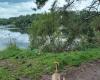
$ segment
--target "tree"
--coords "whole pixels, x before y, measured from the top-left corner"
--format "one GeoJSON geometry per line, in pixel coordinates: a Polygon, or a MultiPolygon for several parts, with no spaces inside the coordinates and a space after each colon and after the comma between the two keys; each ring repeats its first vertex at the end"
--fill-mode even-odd
{"type": "Polygon", "coordinates": [[[51,43],[51,41],[54,42],[52,41],[54,38],[54,34],[58,28],[59,26],[59,21],[58,23],[59,19],[59,17],[56,13],[56,16],[53,17],[54,13],[44,13],[46,14],[42,14],[38,16],[36,20],[34,20],[31,26],[31,29],[29,31],[31,39],[31,48],[37,48],[44,47],[51,43]],[[47,41],[49,37],[49,42],[47,42],[47,41]]]}
{"type": "MultiPolygon", "coordinates": [[[[91,12],[86,10],[76,13],[75,11],[70,11],[66,9],[71,6],[74,2],[76,0],[66,0],[67,4],[63,7],[58,8],[56,5],[57,1],[58,0],[54,0],[54,2],[52,6],[51,11],[50,13],[41,14],[40,17],[39,15],[35,21],[34,20],[31,26],[32,28],[30,30],[31,46],[32,50],[33,48],[37,48],[48,51],[59,51],[57,52],[62,51],[71,50],[75,49],[81,45],[83,46],[85,42],[86,46],[84,47],[89,46],[86,44],[90,44],[93,43],[93,39],[95,35],[94,30],[90,25],[91,21],[92,19],[93,21],[93,16],[98,13],[94,12],[96,11],[91,12]]],[[[36,0],[38,1],[36,2],[39,8],[41,8],[44,4],[45,6],[45,2],[49,0],[36,0]],[[38,2],[40,1],[40,3],[38,2]]],[[[92,7],[95,4],[91,4],[92,7]]]]}
{"type": "MultiPolygon", "coordinates": [[[[92,9],[93,8],[97,7],[100,4],[100,0],[92,0],[92,2],[91,5],[88,5],[89,7],[88,8],[92,9]],[[98,4],[96,7],[95,4],[98,4]]],[[[49,0],[36,0],[36,3],[39,9],[41,7],[45,5],[47,1],[49,1],[49,0]]],[[[82,1],[82,0],[65,0],[67,2],[66,6],[63,7],[67,7],[70,6],[72,3],[76,1],[82,1]]],[[[54,0],[55,1],[55,0],[54,0]]],[[[57,0],[56,0],[57,1],[57,0]]]]}
{"type": "Polygon", "coordinates": [[[97,16],[92,19],[94,20],[92,20],[90,25],[94,28],[95,31],[100,32],[100,16],[97,16]]]}

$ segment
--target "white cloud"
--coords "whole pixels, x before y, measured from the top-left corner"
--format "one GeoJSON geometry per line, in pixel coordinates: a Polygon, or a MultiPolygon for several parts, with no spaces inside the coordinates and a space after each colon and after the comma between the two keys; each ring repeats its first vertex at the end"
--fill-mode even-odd
{"type": "Polygon", "coordinates": [[[83,0],[79,2],[75,2],[74,4],[74,8],[72,9],[77,10],[81,10],[87,7],[91,4],[93,0],[83,0]]]}
{"type": "MultiPolygon", "coordinates": [[[[48,11],[48,8],[49,10],[54,0],[49,0],[45,6],[40,10],[39,10],[36,12],[31,9],[34,7],[36,7],[36,4],[32,1],[23,2],[17,3],[4,2],[0,2],[0,18],[4,18],[15,17],[16,16],[30,14],[35,13],[39,13],[43,12],[48,11]]],[[[76,5],[72,8],[75,10],[81,10],[91,3],[92,0],[83,0],[82,2],[78,3],[79,2],[73,3],[76,5]]],[[[57,5],[61,7],[66,3],[65,0],[58,0],[58,4],[57,5]]]]}
{"type": "Polygon", "coordinates": [[[36,5],[31,1],[27,2],[15,3],[1,2],[0,3],[0,18],[6,18],[13,17],[21,15],[31,14],[35,11],[32,10],[33,7],[36,7],[36,5]]]}

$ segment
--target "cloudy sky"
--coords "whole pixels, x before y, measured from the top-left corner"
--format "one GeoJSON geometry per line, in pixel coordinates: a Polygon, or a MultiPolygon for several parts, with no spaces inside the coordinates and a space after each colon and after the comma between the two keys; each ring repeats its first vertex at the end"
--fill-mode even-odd
{"type": "MultiPolygon", "coordinates": [[[[35,4],[33,1],[35,0],[0,0],[0,18],[4,18],[15,17],[16,16],[29,14],[36,13],[36,12],[33,11],[32,8],[37,6],[35,4]]],[[[87,2],[83,1],[81,3],[77,3],[76,8],[75,6],[76,11],[77,9],[80,10],[84,8],[84,6],[85,8],[87,4],[88,5],[91,1],[92,0],[87,0],[87,2]],[[77,4],[82,4],[80,6],[77,4]]],[[[52,5],[53,0],[49,0],[49,1],[42,10],[37,11],[37,13],[39,13],[43,12],[50,8],[51,3],[52,5]]],[[[63,1],[65,0],[59,0],[59,1],[58,5],[61,6],[66,3],[63,1]]]]}

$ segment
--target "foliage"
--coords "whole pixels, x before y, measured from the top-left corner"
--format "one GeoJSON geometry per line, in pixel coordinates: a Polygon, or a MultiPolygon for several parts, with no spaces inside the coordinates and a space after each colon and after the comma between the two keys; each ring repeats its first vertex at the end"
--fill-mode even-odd
{"type": "Polygon", "coordinates": [[[9,19],[0,19],[0,25],[6,25],[10,23],[8,20],[9,19]]]}
{"type": "Polygon", "coordinates": [[[100,21],[100,16],[95,16],[91,22],[91,24],[90,24],[94,29],[96,31],[100,32],[100,24],[99,19],[100,21]]]}
{"type": "Polygon", "coordinates": [[[45,5],[45,2],[49,0],[36,0],[36,4],[38,4],[38,8],[43,7],[41,6],[45,5]]]}
{"type": "Polygon", "coordinates": [[[8,19],[0,19],[0,25],[14,25],[12,26],[18,28],[20,32],[27,32],[27,30],[31,24],[32,22],[38,14],[33,14],[31,15],[22,16],[16,17],[12,17],[8,19]]]}
{"type": "MultiPolygon", "coordinates": [[[[34,20],[31,26],[31,30],[30,28],[29,32],[31,44],[31,49],[37,48],[35,49],[40,49],[40,51],[54,52],[58,52],[70,50],[80,49],[92,47],[94,46],[94,47],[98,44],[96,44],[98,41],[97,42],[95,41],[96,39],[95,29],[90,25],[96,24],[97,23],[93,20],[96,18],[91,17],[93,18],[86,19],[86,18],[89,14],[88,15],[88,11],[82,11],[78,13],[74,11],[62,11],[64,12],[60,11],[61,12],[55,11],[55,12],[47,13],[39,15],[36,19],[37,20],[34,20]],[[83,45],[86,44],[88,45],[83,45]]],[[[91,14],[96,14],[95,12],[91,12],[91,14]]],[[[99,35],[98,38],[100,37],[99,35]]]]}
{"type": "Polygon", "coordinates": [[[34,20],[31,26],[31,29],[29,29],[30,38],[31,42],[31,48],[39,48],[39,46],[45,45],[46,41],[47,43],[48,45],[49,43],[49,41],[47,42],[48,38],[50,38],[50,43],[52,39],[52,43],[55,41],[53,41],[55,36],[54,35],[57,30],[59,26],[59,17],[57,13],[55,17],[54,15],[56,14],[54,13],[46,13],[44,14],[40,14],[42,15],[38,16],[36,20],[34,20]]]}

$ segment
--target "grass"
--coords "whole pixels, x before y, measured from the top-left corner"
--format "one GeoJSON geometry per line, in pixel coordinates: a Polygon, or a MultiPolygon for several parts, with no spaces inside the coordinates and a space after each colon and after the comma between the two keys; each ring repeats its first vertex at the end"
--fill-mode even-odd
{"type": "Polygon", "coordinates": [[[62,71],[68,66],[69,67],[73,67],[73,66],[77,67],[78,66],[82,63],[84,63],[88,61],[100,59],[100,48],[88,49],[85,51],[75,51],[59,53],[43,53],[39,55],[40,54],[38,54],[34,51],[26,50],[22,50],[15,48],[9,48],[5,50],[0,52],[0,80],[16,80],[21,77],[28,77],[33,79],[31,80],[39,80],[41,76],[41,75],[46,74],[51,74],[54,70],[55,69],[54,62],[57,61],[60,63],[59,69],[62,71]]]}

